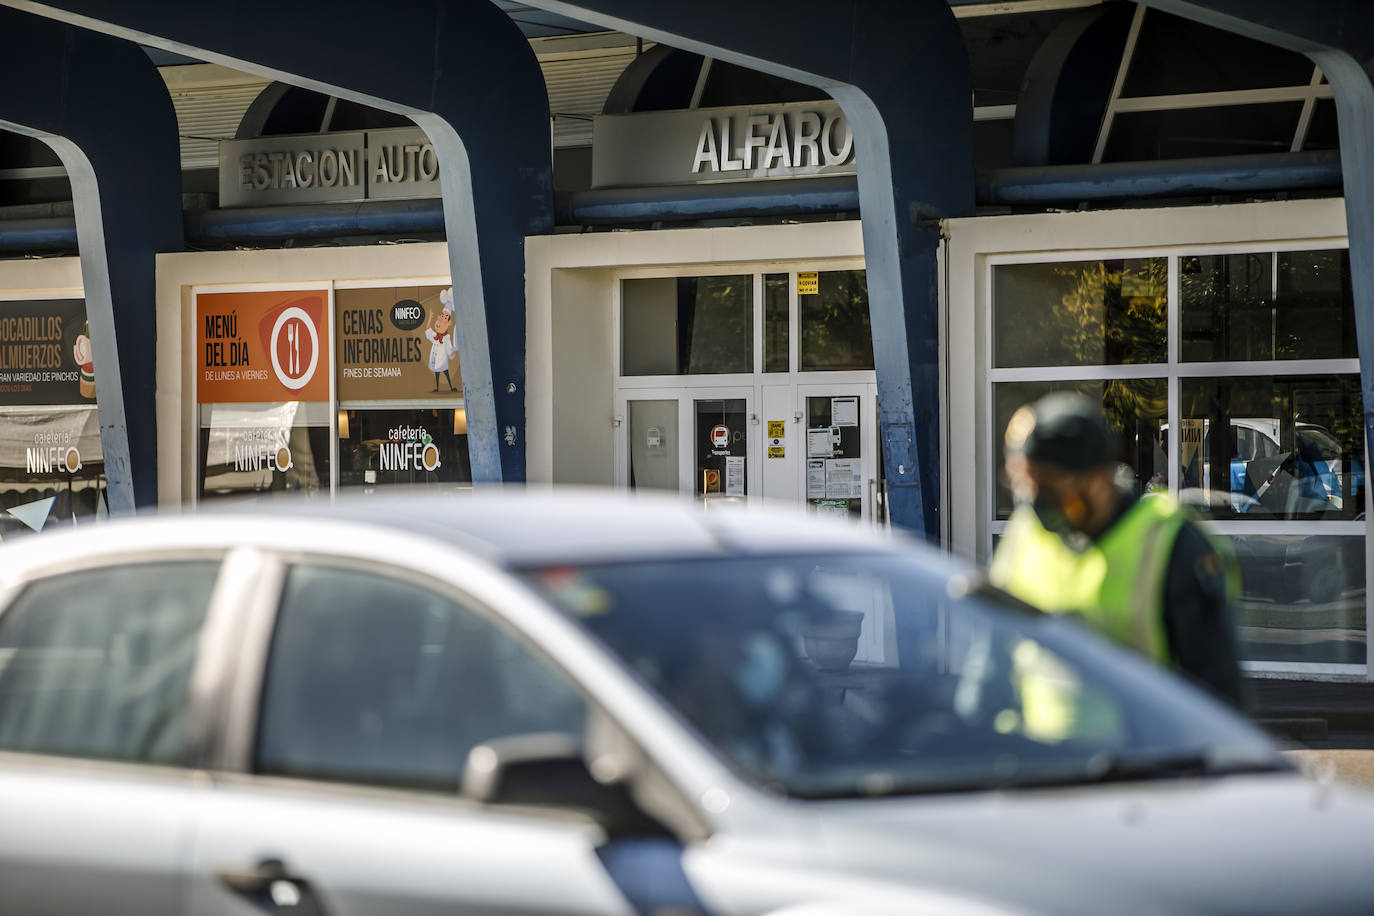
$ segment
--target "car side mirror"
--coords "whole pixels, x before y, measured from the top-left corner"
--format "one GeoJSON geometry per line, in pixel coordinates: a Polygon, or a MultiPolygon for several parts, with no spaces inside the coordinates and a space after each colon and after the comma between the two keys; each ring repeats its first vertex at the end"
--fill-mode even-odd
{"type": "Polygon", "coordinates": [[[551,732],[519,735],[493,739],[478,745],[470,751],[462,778],[461,791],[463,795],[482,804],[543,807],[578,811],[592,818],[612,837],[632,835],[667,835],[668,831],[635,802],[627,786],[622,782],[602,783],[593,776],[586,762],[580,740],[571,734],[551,732]]]}

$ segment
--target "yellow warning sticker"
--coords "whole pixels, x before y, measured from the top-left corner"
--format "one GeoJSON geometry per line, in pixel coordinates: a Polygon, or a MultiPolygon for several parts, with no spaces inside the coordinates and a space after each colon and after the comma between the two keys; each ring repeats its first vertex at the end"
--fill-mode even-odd
{"type": "Polygon", "coordinates": [[[799,272],[797,276],[797,291],[798,295],[813,295],[819,292],[818,272],[813,271],[811,272],[799,272]]]}
{"type": "Polygon", "coordinates": [[[769,446],[767,450],[768,454],[767,457],[771,459],[776,458],[785,458],[785,446],[769,446]]]}
{"type": "Polygon", "coordinates": [[[781,438],[785,436],[785,421],[781,420],[769,420],[767,423],[767,436],[770,438],[781,438]]]}

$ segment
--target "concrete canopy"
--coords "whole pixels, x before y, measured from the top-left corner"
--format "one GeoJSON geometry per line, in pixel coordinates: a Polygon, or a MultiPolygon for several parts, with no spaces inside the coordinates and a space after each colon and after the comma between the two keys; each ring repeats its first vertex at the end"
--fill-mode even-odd
{"type": "Polygon", "coordinates": [[[475,483],[524,480],[524,237],[552,232],[552,168],[547,96],[542,75],[528,42],[510,18],[486,0],[397,0],[382,8],[356,0],[304,0],[254,13],[234,6],[150,0],[132,4],[109,0],[39,3],[6,1],[7,5],[102,32],[406,115],[427,133],[439,157],[468,429],[471,466],[475,483]]]}

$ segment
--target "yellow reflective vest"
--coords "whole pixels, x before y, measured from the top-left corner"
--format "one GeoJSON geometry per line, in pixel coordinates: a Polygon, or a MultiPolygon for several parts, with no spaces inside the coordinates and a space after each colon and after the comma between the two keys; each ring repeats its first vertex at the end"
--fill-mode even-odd
{"type": "Polygon", "coordinates": [[[1068,547],[1058,535],[1043,528],[1031,506],[1020,506],[1013,513],[992,561],[988,577],[996,585],[1025,602],[1051,613],[1076,613],[1100,633],[1169,667],[1172,662],[1164,620],[1164,595],[1168,566],[1179,532],[1188,519],[1188,512],[1171,497],[1161,493],[1142,496],[1102,537],[1080,553],[1068,547]]]}

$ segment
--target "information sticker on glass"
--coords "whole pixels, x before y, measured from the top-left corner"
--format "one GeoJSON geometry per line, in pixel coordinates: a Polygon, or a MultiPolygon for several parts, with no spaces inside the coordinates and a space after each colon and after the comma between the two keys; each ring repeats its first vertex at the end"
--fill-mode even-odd
{"type": "Polygon", "coordinates": [[[807,458],[830,458],[833,454],[833,441],[830,427],[807,429],[807,458]]]}
{"type": "Polygon", "coordinates": [[[745,458],[741,456],[730,456],[725,458],[726,472],[725,495],[740,496],[745,495],[745,458]]]}
{"type": "Polygon", "coordinates": [[[831,398],[832,414],[832,425],[836,427],[853,427],[858,425],[859,412],[858,407],[858,396],[836,397],[831,398]]]}
{"type": "Polygon", "coordinates": [[[860,470],[860,461],[856,459],[832,459],[825,462],[825,498],[830,499],[853,499],[862,497],[862,480],[860,470]]]}
{"type": "Polygon", "coordinates": [[[826,459],[813,459],[806,462],[806,499],[811,500],[822,499],[826,498],[826,459]]]}

